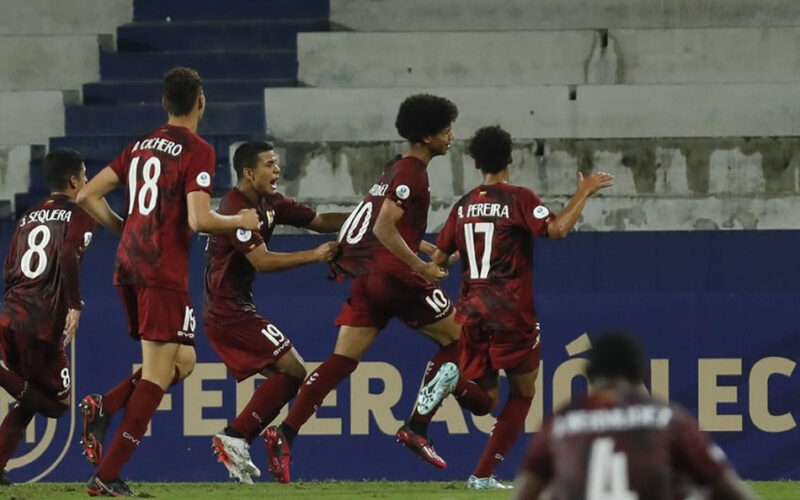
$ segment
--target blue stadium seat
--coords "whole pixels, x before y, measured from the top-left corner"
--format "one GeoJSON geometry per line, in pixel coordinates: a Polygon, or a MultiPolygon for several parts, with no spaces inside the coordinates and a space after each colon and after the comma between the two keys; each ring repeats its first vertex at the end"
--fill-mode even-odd
{"type": "Polygon", "coordinates": [[[329,0],[238,0],[234,3],[215,1],[177,0],[164,1],[160,0],[134,0],[134,21],[165,21],[168,17],[173,21],[214,20],[248,19],[329,18],[329,0]]]}

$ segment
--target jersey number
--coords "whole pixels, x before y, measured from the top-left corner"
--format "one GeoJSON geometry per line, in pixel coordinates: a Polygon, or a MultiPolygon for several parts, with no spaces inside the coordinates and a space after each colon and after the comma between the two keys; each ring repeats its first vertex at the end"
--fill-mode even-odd
{"type": "Polygon", "coordinates": [[[607,438],[598,438],[593,441],[589,460],[587,492],[586,500],[638,500],[638,494],[629,489],[629,479],[627,457],[623,452],[614,452],[614,439],[607,438]]]}
{"type": "MultiPolygon", "coordinates": [[[[150,214],[156,205],[158,197],[158,189],[157,182],[161,172],[161,161],[156,157],[151,157],[145,163],[142,170],[142,174],[144,183],[138,193],[138,210],[141,215],[146,215],[150,214]]],[[[129,191],[129,209],[128,214],[132,214],[137,200],[137,169],[140,158],[137,157],[132,160],[129,170],[129,177],[128,181],[129,191]]]]}
{"type": "Polygon", "coordinates": [[[41,225],[34,228],[28,235],[27,242],[28,248],[22,256],[20,266],[24,275],[29,278],[34,279],[43,274],[47,266],[47,256],[44,249],[51,239],[51,234],[50,230],[47,226],[41,225]],[[37,257],[35,268],[32,268],[32,262],[34,255],[37,257]]]}
{"type": "Polygon", "coordinates": [[[367,202],[362,201],[350,214],[342,226],[339,233],[338,240],[340,243],[344,238],[348,244],[357,244],[364,237],[370,222],[373,210],[373,205],[371,201],[367,202]]]}
{"type": "Polygon", "coordinates": [[[266,328],[261,330],[261,333],[272,343],[277,347],[284,342],[285,338],[284,334],[275,326],[269,323],[266,328]]]}
{"type": "Polygon", "coordinates": [[[486,279],[488,275],[490,267],[490,258],[492,250],[492,244],[494,229],[494,224],[489,222],[480,222],[476,223],[468,223],[464,225],[465,240],[470,270],[470,279],[486,279]],[[475,245],[475,235],[478,233],[484,233],[484,246],[480,266],[478,266],[475,245]]]}

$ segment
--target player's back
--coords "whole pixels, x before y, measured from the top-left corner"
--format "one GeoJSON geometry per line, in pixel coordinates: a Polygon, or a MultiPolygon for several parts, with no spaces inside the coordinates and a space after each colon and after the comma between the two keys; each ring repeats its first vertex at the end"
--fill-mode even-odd
{"type": "Polygon", "coordinates": [[[211,187],[216,160],[213,149],[209,144],[187,128],[166,124],[131,144],[110,166],[126,186],[126,218],[117,255],[115,271],[115,284],[166,288],[186,291],[188,284],[188,255],[192,232],[189,226],[186,195],[192,191],[201,190],[213,195],[211,187]]]}
{"type": "Polygon", "coordinates": [[[6,290],[2,313],[11,328],[17,331],[25,331],[43,340],[55,341],[60,338],[66,313],[69,307],[80,309],[80,297],[78,285],[78,264],[84,250],[90,243],[96,223],[71,199],[64,195],[53,195],[27,211],[20,220],[15,230],[4,266],[4,278],[6,290]]]}
{"type": "Polygon", "coordinates": [[[396,224],[396,228],[412,251],[417,253],[427,226],[427,219],[430,202],[430,191],[426,166],[421,160],[411,156],[403,157],[398,156],[386,166],[382,175],[352,212],[341,228],[338,240],[341,245],[341,252],[339,257],[331,263],[334,276],[338,279],[361,276],[371,272],[404,272],[409,268],[379,241],[372,231],[385,199],[396,204],[403,209],[403,214],[396,224]]]}
{"type": "Polygon", "coordinates": [[[549,434],[549,449],[554,499],[601,499],[610,498],[626,500],[645,499],[653,500],[683,498],[686,477],[705,485],[718,474],[724,461],[724,455],[713,446],[699,430],[693,418],[680,408],[659,402],[645,395],[633,392],[628,394],[620,393],[616,399],[595,395],[574,403],[559,413],[541,431],[549,434]]]}
{"type": "Polygon", "coordinates": [[[535,311],[532,292],[534,236],[546,236],[548,223],[552,216],[533,191],[524,187],[503,183],[478,186],[462,197],[452,209],[448,220],[437,241],[437,247],[448,253],[458,250],[461,256],[462,286],[457,314],[461,323],[481,322],[490,328],[519,329],[532,329],[535,323],[535,311]]]}

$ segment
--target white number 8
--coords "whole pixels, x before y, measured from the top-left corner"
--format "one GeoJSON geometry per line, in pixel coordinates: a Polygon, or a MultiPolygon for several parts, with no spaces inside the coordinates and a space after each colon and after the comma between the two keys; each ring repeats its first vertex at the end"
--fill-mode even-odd
{"type": "Polygon", "coordinates": [[[44,249],[51,239],[51,232],[47,226],[41,225],[35,228],[28,234],[27,243],[29,248],[25,252],[22,257],[20,265],[23,274],[30,279],[34,279],[44,273],[48,263],[46,254],[44,249]],[[31,269],[31,262],[35,254],[38,257],[35,269],[31,269]]]}
{"type": "Polygon", "coordinates": [[[70,380],[70,373],[69,368],[66,367],[61,370],[60,375],[61,376],[64,389],[69,389],[71,381],[70,380]]]}

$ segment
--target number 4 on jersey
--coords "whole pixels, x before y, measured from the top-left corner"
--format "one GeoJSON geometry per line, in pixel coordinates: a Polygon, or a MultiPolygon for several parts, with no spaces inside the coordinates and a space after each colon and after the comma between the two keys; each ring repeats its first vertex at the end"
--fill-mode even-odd
{"type": "Polygon", "coordinates": [[[638,500],[638,494],[629,489],[629,480],[627,456],[623,453],[614,451],[614,440],[610,438],[598,438],[593,441],[589,460],[587,488],[587,500],[638,500]]]}

